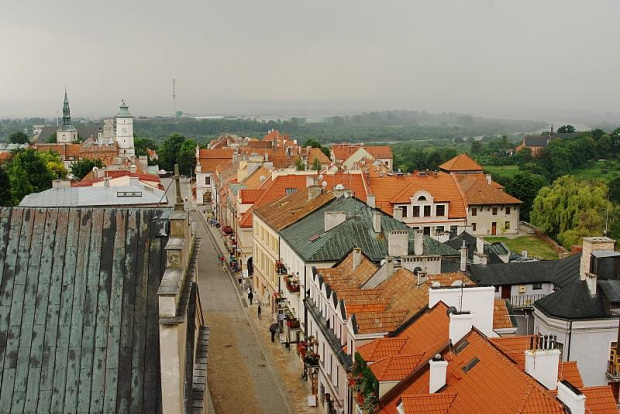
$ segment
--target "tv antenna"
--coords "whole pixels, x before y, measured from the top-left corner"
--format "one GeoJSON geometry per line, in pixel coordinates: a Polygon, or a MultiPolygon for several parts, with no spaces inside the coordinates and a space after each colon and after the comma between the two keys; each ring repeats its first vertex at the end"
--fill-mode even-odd
{"type": "Polygon", "coordinates": [[[173,107],[173,116],[176,117],[176,79],[173,78],[172,81],[172,89],[173,107]]]}

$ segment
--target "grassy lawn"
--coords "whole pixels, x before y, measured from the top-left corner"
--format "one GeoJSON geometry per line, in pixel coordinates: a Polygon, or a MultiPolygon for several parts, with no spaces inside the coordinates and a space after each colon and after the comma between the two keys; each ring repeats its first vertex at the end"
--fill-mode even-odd
{"type": "Polygon", "coordinates": [[[558,254],[551,245],[548,244],[543,240],[533,236],[522,236],[512,239],[504,237],[485,237],[485,240],[491,242],[503,242],[507,245],[509,249],[520,255],[523,250],[527,250],[528,254],[528,257],[536,257],[549,260],[558,259],[558,254]]]}
{"type": "Polygon", "coordinates": [[[573,175],[579,179],[599,179],[604,181],[607,183],[613,179],[620,176],[620,162],[616,161],[591,161],[584,166],[574,170],[573,175]]]}
{"type": "Polygon", "coordinates": [[[485,172],[490,174],[494,177],[502,176],[501,177],[511,178],[520,171],[517,165],[508,165],[506,166],[483,166],[485,172]]]}

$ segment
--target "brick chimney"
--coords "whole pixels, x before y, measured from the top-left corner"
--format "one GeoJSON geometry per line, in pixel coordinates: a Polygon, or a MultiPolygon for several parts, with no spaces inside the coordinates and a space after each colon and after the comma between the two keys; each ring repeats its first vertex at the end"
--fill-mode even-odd
{"type": "Polygon", "coordinates": [[[580,280],[586,280],[587,273],[591,272],[591,262],[592,252],[597,251],[614,251],[615,245],[615,240],[607,237],[583,237],[583,245],[580,269],[580,280]]]}

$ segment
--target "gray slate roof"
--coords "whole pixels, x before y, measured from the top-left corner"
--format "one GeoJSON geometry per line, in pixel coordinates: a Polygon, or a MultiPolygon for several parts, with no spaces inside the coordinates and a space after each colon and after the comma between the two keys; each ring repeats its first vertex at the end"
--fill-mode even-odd
{"type": "Polygon", "coordinates": [[[598,285],[602,290],[605,296],[608,300],[610,302],[616,303],[620,302],[620,280],[611,279],[609,280],[604,280],[598,279],[598,285]]]}
{"type": "Polygon", "coordinates": [[[525,136],[524,138],[524,142],[526,146],[530,147],[534,146],[539,147],[546,147],[548,144],[547,139],[548,141],[548,136],[525,136]]]}
{"type": "MultiPolygon", "coordinates": [[[[94,126],[81,125],[77,127],[78,137],[85,140],[91,137],[97,138],[100,127],[94,126]]],[[[46,143],[50,136],[58,131],[59,127],[55,126],[44,126],[36,139],[36,143],[46,143]]]]}
{"type": "Polygon", "coordinates": [[[604,301],[603,295],[599,292],[593,297],[590,293],[586,281],[577,280],[571,284],[535,302],[534,307],[549,316],[568,320],[583,319],[596,319],[609,317],[604,301]]]}
{"type": "Polygon", "coordinates": [[[516,262],[482,265],[470,265],[468,268],[471,279],[480,285],[486,286],[513,285],[540,283],[552,283],[561,288],[570,284],[579,279],[580,259],[582,254],[577,254],[561,260],[546,261],[516,262]]]}
{"type": "Polygon", "coordinates": [[[20,203],[20,207],[86,207],[109,206],[148,206],[167,205],[167,200],[164,191],[147,185],[132,185],[128,186],[112,186],[108,187],[102,186],[56,188],[49,189],[39,193],[28,194],[20,203]]]}
{"type": "Polygon", "coordinates": [[[157,292],[166,263],[165,250],[169,209],[51,209],[1,208],[0,217],[0,413],[61,413],[110,412],[161,413],[161,383],[159,363],[158,304],[157,292]]]}
{"type": "MultiPolygon", "coordinates": [[[[375,210],[353,197],[339,197],[281,231],[281,235],[293,250],[297,252],[305,262],[335,262],[339,260],[353,247],[360,247],[365,254],[373,261],[379,261],[387,256],[387,235],[390,230],[409,230],[409,252],[413,253],[414,230],[401,222],[383,213],[381,218],[382,234],[375,233],[372,224],[372,215],[375,210]],[[326,232],[324,231],[325,225],[324,215],[326,211],[346,212],[348,220],[326,232]]],[[[424,241],[424,255],[459,256],[458,252],[450,247],[425,236],[424,241]]]]}

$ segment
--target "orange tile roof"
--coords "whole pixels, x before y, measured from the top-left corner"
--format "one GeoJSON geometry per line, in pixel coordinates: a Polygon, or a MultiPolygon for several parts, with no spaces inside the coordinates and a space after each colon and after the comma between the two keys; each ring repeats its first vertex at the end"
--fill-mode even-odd
{"type": "Polygon", "coordinates": [[[362,334],[366,333],[389,332],[394,331],[402,322],[408,311],[384,311],[382,312],[369,312],[356,314],[357,331],[362,334]]]}
{"type": "Polygon", "coordinates": [[[273,228],[279,231],[292,224],[334,199],[333,193],[324,191],[320,194],[310,200],[308,198],[308,188],[304,188],[281,199],[260,207],[256,210],[256,214],[260,216],[262,220],[273,228]]]}
{"type": "Polygon", "coordinates": [[[261,166],[251,174],[244,179],[243,184],[249,189],[258,189],[265,181],[271,174],[271,170],[261,166]]]}
{"type": "Polygon", "coordinates": [[[331,146],[331,150],[333,155],[336,160],[344,161],[362,146],[359,144],[349,144],[345,143],[343,144],[335,144],[331,146]]]}
{"type": "Polygon", "coordinates": [[[410,374],[419,364],[424,354],[418,354],[416,355],[398,355],[397,357],[389,356],[382,359],[369,366],[378,381],[400,381],[410,374]]]}
{"type": "Polygon", "coordinates": [[[357,351],[366,362],[372,362],[380,360],[386,357],[393,356],[400,354],[408,340],[408,338],[402,338],[394,337],[392,338],[383,338],[377,339],[369,343],[357,348],[357,351]]]}
{"type": "Polygon", "coordinates": [[[330,164],[331,160],[318,148],[310,148],[309,151],[308,157],[308,161],[311,166],[315,158],[317,158],[321,164],[330,164]]]}
{"type": "Polygon", "coordinates": [[[11,152],[0,152],[0,163],[2,163],[10,159],[12,154],[11,152]]]}
{"type": "Polygon", "coordinates": [[[566,362],[560,362],[559,366],[558,375],[558,381],[565,380],[574,386],[579,388],[584,387],[584,384],[576,361],[568,361],[566,362]]]}
{"type": "Polygon", "coordinates": [[[252,228],[253,226],[253,208],[252,206],[249,210],[244,213],[239,223],[240,227],[243,228],[252,228]]]}
{"type": "Polygon", "coordinates": [[[376,159],[389,159],[393,158],[393,154],[392,150],[390,146],[365,146],[364,148],[376,159]]]}
{"type": "Polygon", "coordinates": [[[199,149],[199,159],[232,159],[235,150],[231,148],[220,148],[216,149],[199,149]]]}
{"type": "Polygon", "coordinates": [[[483,171],[483,168],[466,154],[460,154],[448,161],[439,166],[439,169],[445,171],[449,172],[472,171],[483,171]]]}
{"type": "Polygon", "coordinates": [[[370,190],[375,196],[375,202],[377,207],[389,214],[393,214],[394,204],[399,204],[410,203],[410,197],[413,197],[416,192],[421,190],[429,192],[434,198],[435,202],[449,202],[448,215],[450,219],[467,217],[466,203],[456,182],[452,176],[446,173],[439,172],[437,173],[418,173],[410,175],[391,175],[380,177],[370,177],[370,190]]]}
{"type": "Polygon", "coordinates": [[[239,192],[239,198],[242,202],[244,204],[252,204],[261,197],[264,192],[264,190],[258,189],[240,189],[239,192]]]}
{"type": "Polygon", "coordinates": [[[485,174],[475,173],[477,174],[454,174],[455,178],[457,179],[469,205],[517,204],[521,204],[521,201],[503,191],[503,186],[493,181],[488,185],[485,174]]]}
{"type": "Polygon", "coordinates": [[[287,189],[298,191],[306,188],[307,183],[306,181],[306,177],[301,175],[286,175],[284,176],[279,176],[274,180],[263,185],[260,189],[264,189],[263,195],[256,200],[254,204],[255,208],[265,205],[282,198],[287,195],[287,189]]]}
{"type": "Polygon", "coordinates": [[[441,394],[423,395],[417,395],[413,396],[409,395],[401,397],[405,414],[443,414],[447,413],[456,397],[456,394],[440,393],[441,394]]]}
{"type": "Polygon", "coordinates": [[[367,198],[367,193],[362,174],[356,173],[338,173],[334,174],[324,174],[323,179],[327,184],[325,188],[332,191],[337,184],[342,184],[347,189],[352,191],[354,196],[365,203],[367,198]]]}
{"type": "Polygon", "coordinates": [[[581,392],[585,395],[586,399],[585,404],[587,413],[600,414],[618,414],[618,409],[610,386],[597,386],[595,387],[586,387],[581,389],[581,392]]]}
{"type": "Polygon", "coordinates": [[[494,304],[493,329],[500,329],[513,328],[515,327],[510,317],[507,305],[505,299],[495,299],[494,304]]]}

